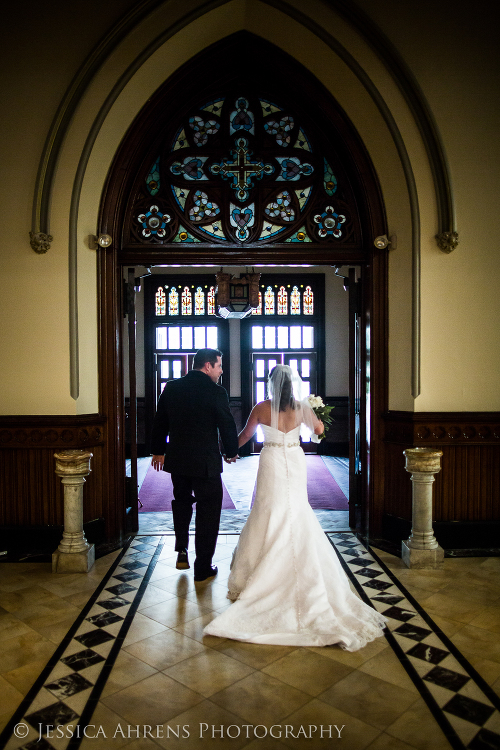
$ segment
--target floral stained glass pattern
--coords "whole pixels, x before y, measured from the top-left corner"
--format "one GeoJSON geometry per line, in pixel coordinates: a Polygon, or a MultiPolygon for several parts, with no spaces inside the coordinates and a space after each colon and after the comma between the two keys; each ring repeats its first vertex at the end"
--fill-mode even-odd
{"type": "Polygon", "coordinates": [[[268,286],[265,292],[264,298],[265,310],[266,315],[275,315],[275,294],[271,286],[268,286]]]}
{"type": "Polygon", "coordinates": [[[179,314],[179,296],[176,287],[171,287],[169,294],[169,315],[175,315],[175,316],[179,314]]]}
{"type": "Polygon", "coordinates": [[[164,316],[166,313],[166,296],[164,291],[162,287],[159,287],[155,295],[155,312],[156,316],[164,316]]]}
{"type": "Polygon", "coordinates": [[[205,315],[205,295],[201,286],[198,286],[195,293],[195,305],[194,309],[195,311],[195,315],[205,315]]]}
{"type": "Polygon", "coordinates": [[[331,235],[338,239],[342,236],[341,226],[346,220],[346,216],[336,213],[332,205],[328,205],[322,213],[314,216],[314,222],[319,225],[317,230],[319,237],[323,238],[331,235]]]}
{"type": "Polygon", "coordinates": [[[253,134],[254,132],[254,118],[253,114],[249,109],[249,102],[244,98],[239,98],[236,102],[237,109],[233,110],[230,115],[230,133],[231,135],[237,131],[243,130],[253,134]]]}
{"type": "Polygon", "coordinates": [[[211,286],[208,292],[207,296],[207,300],[208,314],[211,315],[215,315],[215,287],[211,286]]]}
{"type": "Polygon", "coordinates": [[[275,201],[268,204],[265,210],[265,213],[272,218],[287,222],[293,221],[295,217],[295,212],[291,204],[292,200],[290,193],[287,191],[282,191],[276,196],[275,201]]]}
{"type": "Polygon", "coordinates": [[[142,234],[144,238],[148,238],[154,236],[161,238],[165,237],[166,233],[165,227],[171,220],[170,215],[161,212],[158,206],[152,205],[147,212],[141,214],[137,217],[137,221],[142,225],[142,234]]]}
{"type": "Polygon", "coordinates": [[[204,156],[198,157],[197,158],[188,156],[182,161],[175,161],[170,168],[173,175],[181,176],[188,180],[193,181],[207,180],[208,178],[204,171],[204,165],[208,157],[204,156]]]}
{"type": "Polygon", "coordinates": [[[309,284],[305,289],[303,293],[303,315],[314,315],[314,299],[313,292],[309,284]]]}
{"type": "Polygon", "coordinates": [[[300,293],[296,285],[294,285],[292,291],[290,295],[290,315],[300,315],[300,293]]]}
{"type": "Polygon", "coordinates": [[[281,181],[298,181],[302,175],[307,176],[311,175],[313,171],[312,165],[308,163],[302,163],[298,157],[292,157],[288,158],[284,157],[276,157],[276,158],[280,165],[281,171],[277,179],[281,181]]]}
{"type": "Polygon", "coordinates": [[[269,175],[273,173],[275,169],[272,163],[267,163],[262,160],[256,160],[252,159],[252,152],[249,147],[249,141],[245,138],[238,138],[236,141],[236,149],[232,150],[230,159],[223,158],[220,162],[212,165],[210,169],[213,175],[220,176],[223,180],[227,180],[234,191],[237,199],[241,202],[248,200],[254,179],[260,180],[265,175],[269,175]]]}
{"type": "Polygon", "coordinates": [[[203,146],[207,143],[209,136],[216,134],[220,126],[218,122],[214,120],[210,120],[204,121],[200,116],[194,116],[189,119],[189,124],[194,132],[193,140],[198,147],[203,146]]]}
{"type": "Polygon", "coordinates": [[[252,204],[243,209],[231,203],[230,206],[230,219],[231,225],[235,227],[238,239],[243,240],[248,238],[250,229],[254,223],[254,205],[252,204]]]}
{"type": "Polygon", "coordinates": [[[199,190],[194,193],[194,204],[189,211],[189,216],[192,221],[196,222],[200,222],[207,218],[211,218],[217,216],[220,212],[219,207],[214,203],[209,200],[208,195],[204,192],[199,190]]]}
{"type": "Polygon", "coordinates": [[[143,171],[137,187],[131,231],[139,242],[207,243],[338,242],[347,243],[354,232],[348,208],[350,197],[348,185],[337,172],[338,166],[334,156],[320,151],[324,136],[313,131],[313,124],[307,125],[307,132],[298,116],[276,102],[237,92],[205,102],[190,111],[178,122],[147,172],[143,171]],[[153,195],[158,206],[146,203],[153,195]]]}
{"type": "Polygon", "coordinates": [[[290,133],[294,126],[294,121],[292,116],[283,116],[279,122],[275,120],[268,120],[264,126],[268,133],[275,135],[277,145],[285,147],[289,145],[291,138],[290,133]]]}
{"type": "Polygon", "coordinates": [[[191,292],[187,286],[182,291],[181,301],[181,305],[182,315],[192,315],[192,296],[191,292]]]}
{"type": "Polygon", "coordinates": [[[288,294],[283,284],[278,291],[277,300],[277,309],[278,315],[288,315],[288,294]]]}

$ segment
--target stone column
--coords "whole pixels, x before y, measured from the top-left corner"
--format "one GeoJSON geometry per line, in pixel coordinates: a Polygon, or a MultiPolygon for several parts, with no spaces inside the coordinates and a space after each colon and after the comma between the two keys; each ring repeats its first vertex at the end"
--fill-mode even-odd
{"type": "Polygon", "coordinates": [[[95,554],[94,545],[89,545],[83,531],[83,486],[90,471],[90,460],[93,454],[85,450],[66,450],[55,454],[56,464],[56,474],[61,477],[64,488],[64,527],[63,536],[58,548],[52,555],[52,573],[87,573],[92,567],[95,560],[95,554]]]}
{"type": "Polygon", "coordinates": [[[412,531],[408,540],[402,542],[402,558],[407,567],[414,568],[436,568],[444,561],[444,551],[438,544],[433,532],[432,523],[432,486],[434,482],[434,475],[441,470],[440,461],[443,452],[424,448],[412,448],[404,451],[406,459],[406,470],[411,473],[412,489],[412,531]]]}

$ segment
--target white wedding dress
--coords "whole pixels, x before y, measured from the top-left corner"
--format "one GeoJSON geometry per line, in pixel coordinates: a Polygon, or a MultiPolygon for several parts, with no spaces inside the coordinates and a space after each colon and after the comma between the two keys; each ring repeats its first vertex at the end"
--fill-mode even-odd
{"type": "Polygon", "coordinates": [[[305,454],[299,444],[300,425],[286,433],[269,426],[261,425],[265,436],[258,469],[255,501],[234,553],[228,583],[228,597],[235,602],[204,628],[205,634],[260,644],[304,646],[322,646],[337,644],[347,651],[355,651],[381,635],[386,619],[359,599],[351,590],[348,580],[308,501],[305,454]]]}

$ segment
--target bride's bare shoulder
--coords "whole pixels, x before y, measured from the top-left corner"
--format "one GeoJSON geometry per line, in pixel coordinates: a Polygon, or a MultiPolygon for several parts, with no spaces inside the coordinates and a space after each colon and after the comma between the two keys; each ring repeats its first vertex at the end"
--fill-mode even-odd
{"type": "Polygon", "coordinates": [[[259,412],[263,412],[270,411],[271,405],[271,401],[268,399],[265,400],[257,403],[254,408],[254,411],[259,412]]]}
{"type": "Polygon", "coordinates": [[[265,421],[269,421],[270,414],[271,410],[271,400],[266,400],[256,404],[253,411],[254,415],[259,419],[259,422],[265,421]]]}

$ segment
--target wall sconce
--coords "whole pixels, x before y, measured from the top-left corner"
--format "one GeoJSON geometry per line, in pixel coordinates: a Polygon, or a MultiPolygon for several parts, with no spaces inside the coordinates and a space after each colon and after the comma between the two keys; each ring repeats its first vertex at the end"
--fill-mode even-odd
{"type": "Polygon", "coordinates": [[[95,250],[99,247],[106,248],[110,246],[112,242],[112,238],[111,235],[105,234],[101,234],[97,236],[93,235],[88,235],[88,243],[90,249],[95,250]]]}
{"type": "Polygon", "coordinates": [[[389,238],[385,235],[375,237],[374,241],[374,245],[379,249],[383,249],[390,245],[392,250],[397,249],[397,236],[393,235],[389,238]]]}

